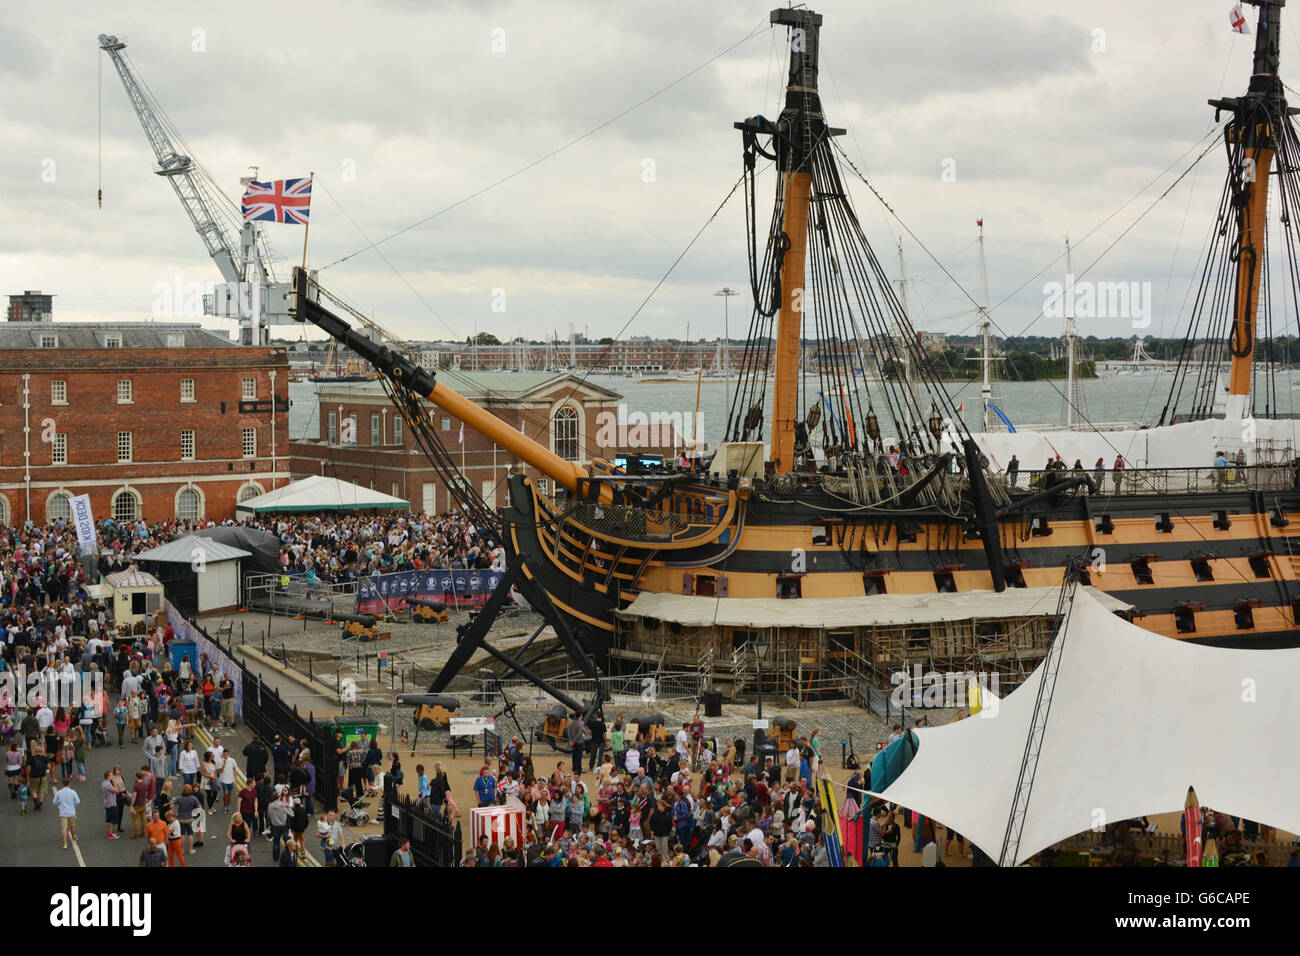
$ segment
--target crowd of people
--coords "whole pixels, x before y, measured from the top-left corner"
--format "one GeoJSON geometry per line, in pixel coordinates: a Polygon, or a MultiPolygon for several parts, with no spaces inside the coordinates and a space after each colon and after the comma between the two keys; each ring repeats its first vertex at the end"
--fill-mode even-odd
{"type": "MultiPolygon", "coordinates": [[[[824,772],[818,731],[797,739],[780,755],[746,753],[745,739],[718,742],[707,736],[700,715],[656,740],[643,728],[634,735],[621,713],[609,725],[598,712],[589,723],[575,713],[569,720],[567,733],[572,759],[558,761],[554,768],[535,767],[522,742],[513,737],[498,759],[484,762],[473,785],[475,800],[481,808],[519,800],[524,824],[518,839],[508,838],[499,845],[482,836],[461,861],[461,866],[734,866],[825,867],[831,865],[824,831],[825,811],[815,785],[824,772]]],[[[416,766],[418,798],[436,814],[458,815],[445,769],[435,762],[430,773],[416,766]]]]}

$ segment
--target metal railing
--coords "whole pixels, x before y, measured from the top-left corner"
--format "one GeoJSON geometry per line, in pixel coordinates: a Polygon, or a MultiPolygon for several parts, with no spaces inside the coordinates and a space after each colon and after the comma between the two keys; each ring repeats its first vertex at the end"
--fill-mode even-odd
{"type": "Polygon", "coordinates": [[[322,583],[312,588],[302,575],[248,574],[244,579],[244,603],[247,608],[286,616],[333,617],[336,613],[353,614],[356,603],[356,582],[347,582],[334,584],[322,583]]]}
{"type": "MultiPolygon", "coordinates": [[[[1296,486],[1296,471],[1289,465],[1230,466],[1221,468],[1212,466],[1187,468],[1138,468],[1073,471],[1069,470],[1022,470],[1017,474],[1015,484],[1008,486],[1015,491],[1036,492],[1049,489],[1053,482],[1081,476],[1092,479],[1098,496],[1216,493],[1227,491],[1276,491],[1293,490],[1296,486]]],[[[1079,495],[1090,493],[1086,486],[1066,489],[1065,494],[1079,495]]]]}

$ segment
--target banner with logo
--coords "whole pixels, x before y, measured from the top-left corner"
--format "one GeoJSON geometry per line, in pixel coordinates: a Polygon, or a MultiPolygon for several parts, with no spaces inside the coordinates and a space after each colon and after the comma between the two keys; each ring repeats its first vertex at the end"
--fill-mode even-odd
{"type": "Polygon", "coordinates": [[[84,495],[70,497],[70,508],[78,539],[80,551],[83,556],[96,554],[98,550],[96,533],[89,496],[84,495]]]}
{"type": "Polygon", "coordinates": [[[386,607],[391,610],[402,610],[406,608],[405,598],[409,596],[442,601],[449,606],[484,603],[506,572],[487,570],[425,569],[371,576],[357,583],[356,602],[356,613],[382,615],[386,607]]]}

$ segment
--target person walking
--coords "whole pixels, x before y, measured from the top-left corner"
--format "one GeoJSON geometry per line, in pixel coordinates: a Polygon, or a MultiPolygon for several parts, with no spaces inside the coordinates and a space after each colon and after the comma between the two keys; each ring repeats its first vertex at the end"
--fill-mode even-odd
{"type": "Polygon", "coordinates": [[[292,810],[287,798],[287,788],[283,785],[276,785],[274,789],[274,797],[267,810],[267,818],[271,831],[272,853],[273,861],[278,862],[280,858],[282,843],[287,837],[292,810]]]}
{"type": "Polygon", "coordinates": [[[218,781],[221,788],[223,804],[223,812],[227,814],[231,812],[230,806],[235,787],[237,766],[233,755],[227,750],[223,755],[218,771],[218,781]]]}
{"type": "Polygon", "coordinates": [[[111,714],[116,728],[118,741],[119,749],[124,749],[124,743],[128,720],[128,711],[124,697],[119,699],[111,714]]]}
{"type": "Polygon", "coordinates": [[[156,838],[150,837],[146,848],[140,854],[138,866],[144,868],[163,868],[167,866],[167,853],[158,843],[156,838]]]}
{"type": "Polygon", "coordinates": [[[58,811],[62,841],[62,849],[67,850],[69,845],[69,836],[73,842],[77,842],[77,808],[80,802],[80,797],[72,787],[70,779],[65,779],[60,788],[54,795],[53,801],[58,811]]]}
{"type": "Polygon", "coordinates": [[[196,818],[201,810],[201,801],[194,793],[193,785],[187,783],[183,785],[181,796],[173,800],[173,813],[178,825],[178,831],[177,835],[183,843],[183,850],[192,855],[196,851],[194,845],[194,823],[196,818]]]}
{"type": "Polygon", "coordinates": [[[201,762],[201,757],[195,749],[192,741],[185,741],[184,749],[180,752],[176,765],[181,774],[183,783],[188,786],[192,786],[197,783],[201,762]]]}
{"type": "Polygon", "coordinates": [[[346,751],[347,785],[359,799],[366,792],[364,772],[366,752],[362,750],[358,740],[353,740],[346,751]]]}
{"type": "Polygon", "coordinates": [[[146,770],[140,770],[135,773],[132,788],[130,808],[131,812],[133,831],[133,839],[145,836],[145,829],[148,818],[149,805],[153,795],[154,782],[146,770]]]}
{"type": "Polygon", "coordinates": [[[182,867],[186,866],[184,855],[182,827],[178,820],[174,811],[168,811],[165,817],[165,821],[168,827],[167,850],[168,863],[170,867],[182,867]]]}
{"type": "Polygon", "coordinates": [[[1006,470],[1009,488],[1013,491],[1016,487],[1020,467],[1020,463],[1016,455],[1013,454],[1007,466],[1006,470]]]}
{"type": "Polygon", "coordinates": [[[289,824],[292,835],[291,843],[297,846],[299,855],[305,858],[305,835],[308,825],[308,815],[304,798],[291,798],[291,812],[289,824]]]}

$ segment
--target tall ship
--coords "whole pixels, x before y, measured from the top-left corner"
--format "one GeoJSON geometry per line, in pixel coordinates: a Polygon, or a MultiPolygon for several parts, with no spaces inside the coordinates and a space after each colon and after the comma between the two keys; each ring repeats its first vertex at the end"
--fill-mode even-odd
{"type": "Polygon", "coordinates": [[[852,611],[894,599],[938,607],[974,595],[1058,586],[1070,574],[1112,597],[1140,626],[1164,636],[1219,645],[1268,648],[1300,646],[1300,553],[1292,542],[1300,528],[1300,496],[1290,421],[1265,415],[1263,396],[1253,393],[1258,321],[1280,310],[1261,283],[1267,238],[1263,223],[1269,204],[1288,212],[1295,198],[1297,142],[1277,65],[1282,2],[1261,0],[1253,74],[1244,96],[1216,101],[1228,162],[1220,239],[1208,258],[1196,308],[1201,336],[1221,339],[1231,368],[1226,414],[1210,416],[1189,347],[1186,410],[1172,408],[1145,440],[1182,444],[1177,467],[1145,467],[1160,456],[1120,445],[1114,433],[1069,433],[1089,441],[1082,471],[1038,471],[1029,452],[1014,476],[1005,471],[1017,435],[975,435],[968,431],[941,381],[928,375],[914,328],[850,201],[850,170],[817,92],[822,16],[806,9],[775,9],[770,23],[788,32],[789,65],[783,109],[777,117],[752,116],[736,123],[744,163],[751,304],[746,346],[733,374],[726,426],[711,460],[692,468],[628,469],[596,458],[588,467],[562,458],[459,394],[396,347],[377,343],[353,327],[306,271],[294,270],[294,317],[315,324],[373,364],[437,468],[458,484],[471,513],[495,522],[456,472],[454,454],[441,445],[430,405],[461,420],[548,477],[546,491],[524,475],[510,478],[509,503],[498,519],[507,550],[537,593],[563,616],[586,653],[602,668],[616,668],[619,617],[643,595],[784,601],[790,619],[817,620],[831,606],[852,611]],[[757,183],[768,172],[775,181],[770,217],[760,216],[757,183]],[[801,363],[801,347],[815,339],[821,361],[801,363]],[[1213,460],[1216,443],[1233,457],[1228,466],[1213,460]],[[862,372],[901,367],[909,377],[862,372]]]}

